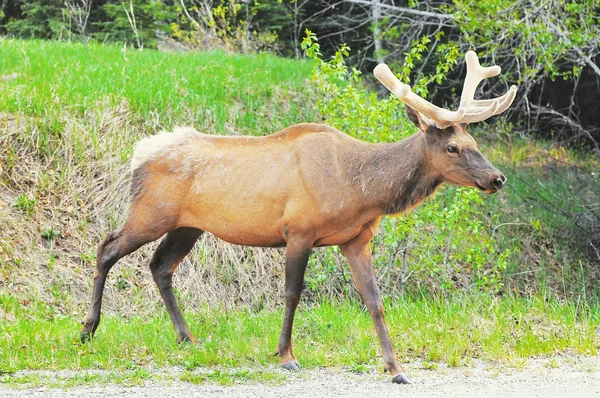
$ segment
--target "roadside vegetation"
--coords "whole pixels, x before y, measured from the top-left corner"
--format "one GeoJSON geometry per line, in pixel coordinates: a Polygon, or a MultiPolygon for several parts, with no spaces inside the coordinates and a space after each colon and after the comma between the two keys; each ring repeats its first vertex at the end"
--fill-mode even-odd
{"type": "MultiPolygon", "coordinates": [[[[151,244],[114,266],[107,283],[99,335],[90,344],[78,345],[79,322],[89,305],[96,244],[123,221],[127,206],[128,162],[136,140],[177,125],[192,125],[205,133],[264,135],[299,122],[327,122],[358,138],[375,142],[397,141],[415,132],[398,101],[367,91],[361,73],[345,64],[348,48],[341,48],[331,61],[322,58],[316,37],[309,34],[303,44],[309,59],[303,61],[284,59],[266,54],[239,55],[216,51],[200,53],[166,53],[153,50],[134,51],[118,46],[0,39],[0,276],[0,383],[19,384],[18,370],[103,369],[140,372],[133,379],[145,380],[152,369],[165,366],[183,367],[190,382],[237,379],[233,367],[267,366],[278,361],[272,357],[282,320],[283,258],[282,250],[234,247],[204,235],[175,274],[175,287],[193,334],[200,340],[198,344],[178,345],[147,265],[155,244],[151,244]],[[214,377],[194,373],[194,369],[211,366],[226,369],[214,377]]],[[[507,121],[470,127],[484,153],[509,177],[507,190],[489,197],[472,190],[445,187],[412,214],[384,220],[374,244],[378,282],[385,300],[392,339],[403,362],[420,359],[434,367],[441,361],[453,366],[467,366],[472,357],[515,364],[523,358],[564,353],[596,355],[600,346],[600,309],[597,298],[600,279],[598,238],[590,235],[600,191],[599,158],[552,144],[520,139],[507,121]]],[[[359,300],[343,257],[336,248],[316,249],[310,261],[303,298],[294,333],[294,349],[303,366],[381,367],[378,346],[371,320],[359,300]]],[[[239,379],[279,379],[268,371],[265,376],[249,374],[239,379]]],[[[429,81],[444,80],[442,70],[429,81]]],[[[424,50],[415,46],[415,60],[424,50]]]]}
{"type": "MultiPolygon", "coordinates": [[[[177,344],[169,318],[164,314],[123,317],[105,316],[94,341],[81,345],[73,316],[56,316],[42,302],[23,307],[13,296],[0,296],[0,308],[15,320],[0,325],[0,349],[4,353],[0,365],[0,383],[35,385],[39,374],[11,374],[18,370],[61,370],[90,371],[88,383],[103,383],[102,375],[94,375],[93,370],[108,370],[120,376],[110,382],[129,384],[150,378],[158,369],[176,367],[184,370],[179,379],[193,383],[211,381],[226,384],[249,381],[280,381],[286,377],[272,370],[278,363],[278,358],[273,356],[283,313],[281,309],[256,311],[245,309],[223,311],[207,306],[186,314],[191,331],[198,340],[196,344],[177,344]]],[[[494,299],[486,295],[449,300],[429,297],[416,297],[388,304],[387,315],[391,335],[402,363],[421,362],[422,367],[434,369],[440,361],[452,367],[469,366],[474,358],[514,368],[522,367],[529,357],[551,357],[560,351],[573,355],[597,355],[599,346],[600,307],[562,302],[549,298],[521,299],[514,298],[494,299]]],[[[297,357],[305,369],[322,366],[343,368],[358,373],[381,368],[379,347],[372,328],[372,321],[360,302],[350,300],[302,305],[297,319],[294,346],[297,357]]],[[[79,377],[70,383],[81,384],[79,377]]]]}

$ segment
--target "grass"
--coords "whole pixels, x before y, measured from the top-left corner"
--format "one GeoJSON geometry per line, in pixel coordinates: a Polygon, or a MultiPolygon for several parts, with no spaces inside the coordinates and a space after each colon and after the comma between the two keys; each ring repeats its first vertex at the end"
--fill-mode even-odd
{"type": "Polygon", "coordinates": [[[71,44],[46,41],[1,40],[0,46],[4,55],[0,61],[0,75],[6,80],[0,87],[0,108],[7,113],[46,117],[49,134],[63,128],[63,122],[59,116],[66,112],[82,117],[104,102],[105,106],[114,107],[125,101],[141,122],[150,128],[150,121],[166,129],[183,122],[219,133],[235,128],[261,135],[306,118],[311,106],[302,95],[290,96],[287,101],[281,101],[282,93],[307,92],[307,81],[311,67],[309,63],[279,58],[269,54],[235,55],[222,52],[164,53],[157,51],[138,51],[115,46],[71,44]],[[232,122],[231,113],[238,114],[232,122]],[[274,121],[272,115],[279,115],[274,121]]]}
{"type": "Polygon", "coordinates": [[[276,384],[280,383],[286,380],[285,375],[280,372],[266,370],[236,370],[230,371],[217,369],[209,372],[196,372],[186,371],[178,377],[180,380],[194,384],[203,384],[207,382],[215,382],[222,385],[232,385],[238,383],[258,382],[276,384]]]}
{"type": "MultiPolygon", "coordinates": [[[[243,310],[220,311],[206,308],[198,312],[185,314],[192,332],[198,339],[198,344],[177,345],[171,323],[165,313],[139,317],[104,317],[96,336],[91,343],[79,345],[79,324],[73,317],[49,317],[42,305],[25,307],[12,297],[4,295],[0,301],[5,313],[14,316],[14,320],[0,324],[0,350],[4,353],[0,365],[0,372],[7,373],[23,370],[129,370],[177,366],[191,372],[198,368],[217,368],[264,367],[278,364],[278,358],[273,356],[282,320],[282,312],[270,310],[255,311],[243,310]]],[[[449,366],[465,366],[471,358],[505,362],[515,367],[527,357],[551,356],[561,352],[596,356],[600,347],[600,306],[576,306],[571,303],[548,300],[466,298],[442,300],[423,298],[390,305],[386,314],[392,338],[402,363],[419,358],[428,363],[446,362],[449,366]]],[[[296,356],[305,368],[346,366],[358,372],[364,371],[364,366],[382,367],[378,344],[370,317],[361,305],[353,302],[324,302],[311,306],[301,306],[294,330],[294,347],[296,356]]],[[[256,379],[258,375],[210,374],[193,375],[186,373],[182,376],[194,380],[209,380],[222,377],[256,379]]]]}
{"type": "MultiPolygon", "coordinates": [[[[311,100],[310,63],[279,58],[266,54],[238,55],[215,51],[199,53],[164,53],[156,51],[124,51],[122,47],[72,44],[43,41],[0,40],[3,56],[0,62],[0,204],[0,224],[3,230],[0,240],[0,290],[13,286],[23,299],[53,302],[71,313],[85,295],[73,293],[89,290],[89,270],[95,261],[95,246],[104,235],[122,222],[127,204],[127,165],[134,143],[140,138],[177,125],[192,125],[204,132],[212,134],[267,134],[301,121],[309,122],[317,119],[311,100]]],[[[127,301],[139,291],[138,301],[147,301],[146,289],[131,279],[140,274],[133,266],[114,273],[118,281],[114,291],[109,285],[108,292],[124,292],[127,301]]],[[[145,248],[123,264],[145,264],[148,252],[145,248]]],[[[235,251],[225,259],[237,267],[239,259],[253,258],[235,251]]],[[[277,253],[266,257],[258,268],[267,269],[267,260],[280,259],[277,253]]],[[[220,270],[212,285],[221,284],[226,277],[220,270]]],[[[131,307],[131,303],[112,301],[120,308],[131,307]]],[[[209,239],[207,246],[214,249],[219,244],[209,239]]]]}
{"type": "Polygon", "coordinates": [[[0,375],[0,386],[12,388],[35,388],[66,389],[81,386],[93,386],[118,385],[128,387],[140,386],[150,382],[157,384],[169,384],[181,381],[193,384],[204,384],[209,383],[230,386],[236,384],[252,384],[256,383],[279,384],[287,380],[286,373],[280,370],[262,369],[258,370],[242,369],[187,370],[181,371],[174,369],[168,371],[156,372],[156,369],[139,367],[132,370],[113,370],[107,371],[93,370],[54,372],[34,371],[0,375]]]}
{"type": "Polygon", "coordinates": [[[517,292],[528,292],[550,290],[555,294],[576,299],[581,296],[596,297],[599,292],[597,283],[600,254],[598,250],[598,234],[594,233],[600,221],[597,210],[600,197],[600,181],[595,170],[600,169],[600,157],[545,142],[510,138],[506,141],[488,143],[485,148],[486,154],[508,176],[509,182],[504,193],[486,198],[486,206],[490,212],[490,226],[498,247],[509,246],[516,247],[518,252],[511,257],[504,282],[517,292]]]}
{"type": "MultiPolygon", "coordinates": [[[[128,162],[137,139],[177,125],[190,124],[209,134],[266,134],[296,123],[320,120],[314,97],[319,94],[310,81],[311,63],[264,54],[238,55],[221,52],[173,53],[128,50],[115,46],[71,44],[45,41],[0,40],[0,48],[5,56],[0,59],[0,111],[0,169],[0,221],[4,227],[0,242],[0,274],[6,285],[18,286],[26,300],[44,300],[62,306],[66,312],[81,311],[91,289],[89,273],[95,261],[95,246],[110,231],[121,225],[127,206],[128,162]]],[[[590,171],[599,168],[597,159],[560,148],[510,138],[511,130],[495,127],[483,150],[509,177],[510,184],[504,193],[490,197],[454,216],[445,211],[456,201],[456,189],[444,188],[435,198],[399,221],[384,220],[374,247],[379,275],[387,275],[383,293],[395,298],[400,289],[401,249],[406,249],[411,275],[407,290],[417,291],[424,286],[434,290],[472,288],[475,272],[492,281],[482,283],[518,294],[532,294],[544,287],[563,297],[594,296],[597,285],[595,246],[582,234],[594,228],[594,216],[600,182],[590,171]],[[499,279],[495,274],[499,257],[508,264],[499,279]],[[463,227],[446,232],[447,217],[463,227]],[[464,219],[476,221],[465,228],[464,219]],[[507,143],[498,146],[499,134],[507,143]],[[480,271],[474,271],[475,258],[480,271]]],[[[202,238],[202,249],[192,253],[188,276],[176,281],[176,286],[195,303],[225,304],[222,296],[234,303],[257,303],[257,307],[279,303],[281,282],[278,269],[272,265],[282,263],[282,252],[232,248],[208,238],[202,238]],[[251,275],[268,275],[269,283],[258,285],[251,280],[251,275]],[[192,284],[201,279],[203,286],[192,284]]],[[[111,275],[107,290],[116,311],[153,299],[154,287],[145,267],[153,245],[120,262],[111,275]]],[[[307,279],[312,294],[328,297],[352,294],[343,278],[345,263],[339,252],[319,250],[307,279]]],[[[388,137],[373,120],[366,120],[375,142],[388,137]]],[[[363,121],[353,116],[359,126],[363,121]]]]}

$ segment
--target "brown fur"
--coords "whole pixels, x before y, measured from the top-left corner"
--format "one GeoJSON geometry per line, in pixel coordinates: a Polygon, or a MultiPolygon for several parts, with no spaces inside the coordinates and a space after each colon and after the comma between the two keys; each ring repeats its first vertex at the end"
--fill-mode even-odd
{"type": "MultiPolygon", "coordinates": [[[[171,228],[192,227],[207,231],[233,244],[273,247],[286,245],[286,231],[311,235],[314,246],[343,244],[356,236],[364,224],[386,214],[396,214],[412,209],[433,192],[446,178],[440,170],[449,167],[434,156],[426,157],[427,136],[435,133],[419,133],[395,144],[371,144],[356,140],[331,127],[314,124],[300,124],[266,137],[222,137],[201,135],[143,165],[134,172],[137,196],[132,204],[131,215],[150,208],[172,223],[171,228]],[[140,173],[146,177],[141,182],[140,173]]],[[[453,143],[461,143],[464,151],[473,147],[475,141],[466,134],[454,134],[453,143]]],[[[439,139],[429,138],[435,145],[439,139]]]]}
{"type": "Polygon", "coordinates": [[[127,220],[122,229],[111,234],[100,246],[91,308],[82,330],[82,340],[89,338],[99,324],[102,292],[107,273],[117,260],[146,243],[167,234],[150,263],[153,275],[181,340],[193,340],[176,303],[172,290],[171,277],[180,261],[189,251],[198,237],[206,230],[233,244],[269,247],[286,246],[286,310],[277,352],[286,368],[296,370],[300,367],[292,352],[291,335],[294,314],[299,301],[305,269],[311,249],[318,246],[339,245],[348,260],[357,287],[373,318],[387,368],[397,382],[406,382],[402,367],[397,363],[383,314],[383,308],[373,275],[370,242],[383,215],[410,211],[432,193],[444,181],[495,192],[494,180],[505,179],[477,150],[475,141],[466,132],[464,124],[441,130],[421,115],[409,109],[409,116],[422,131],[398,143],[374,144],[359,141],[331,127],[317,124],[300,124],[266,137],[228,137],[204,135],[187,128],[171,135],[165,133],[142,141],[135,152],[131,193],[132,200],[127,220]],[[449,153],[448,146],[456,147],[459,153],[449,153]]]}

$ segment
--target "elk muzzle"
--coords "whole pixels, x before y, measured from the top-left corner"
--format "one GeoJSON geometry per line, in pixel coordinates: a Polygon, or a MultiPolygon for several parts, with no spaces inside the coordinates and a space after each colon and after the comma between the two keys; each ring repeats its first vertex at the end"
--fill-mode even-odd
{"type": "Polygon", "coordinates": [[[505,176],[501,173],[493,179],[492,183],[497,190],[501,190],[504,186],[506,184],[507,180],[506,176],[505,176]]]}
{"type": "Polygon", "coordinates": [[[491,173],[487,181],[475,181],[475,185],[482,191],[489,194],[494,193],[502,189],[506,185],[507,179],[505,175],[496,169],[495,171],[491,173]]]}

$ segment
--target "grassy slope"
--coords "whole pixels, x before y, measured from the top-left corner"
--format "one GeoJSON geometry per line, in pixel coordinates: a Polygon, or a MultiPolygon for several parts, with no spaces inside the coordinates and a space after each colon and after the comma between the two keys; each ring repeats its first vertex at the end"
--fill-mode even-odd
{"type": "MultiPolygon", "coordinates": [[[[151,278],[145,266],[153,245],[122,261],[112,272],[107,285],[106,312],[123,315],[140,314],[140,318],[129,319],[106,317],[94,345],[81,347],[72,344],[77,334],[76,320],[83,316],[89,295],[95,245],[108,230],[117,227],[126,207],[126,163],[136,139],[176,125],[191,124],[208,133],[253,134],[272,132],[300,121],[315,121],[309,64],[262,55],[241,56],[222,53],[180,54],[126,51],[116,47],[70,45],[50,42],[0,41],[2,55],[0,62],[0,168],[0,294],[0,349],[11,354],[0,365],[0,371],[28,368],[48,369],[110,367],[123,368],[148,363],[173,363],[185,366],[262,364],[274,361],[267,354],[275,345],[281,314],[270,310],[281,297],[281,251],[234,248],[205,236],[177,273],[175,284],[185,308],[199,311],[189,316],[193,332],[200,337],[213,336],[196,347],[177,348],[151,278]],[[221,314],[206,310],[206,305],[231,309],[221,314]],[[128,353],[111,362],[117,345],[128,353]],[[157,308],[161,315],[151,315],[157,308]]],[[[432,300],[412,301],[392,309],[388,317],[401,355],[460,364],[464,357],[480,356],[491,359],[553,353],[556,349],[595,354],[598,348],[598,309],[557,302],[497,301],[480,301],[437,304],[432,300]],[[475,325],[469,333],[462,333],[464,325],[475,325]]],[[[357,304],[319,305],[304,310],[296,331],[299,357],[306,366],[375,363],[378,349],[369,318],[357,304]]],[[[577,176],[556,180],[547,177],[548,156],[530,144],[490,149],[493,158],[508,167],[517,192],[536,193],[526,187],[541,180],[552,188],[541,193],[552,196],[552,189],[570,189],[577,176]],[[529,168],[526,174],[515,173],[522,165],[529,168]]],[[[550,209],[518,219],[514,213],[530,211],[513,200],[506,219],[521,223],[518,235],[506,226],[497,228],[497,240],[532,242],[532,253],[551,239],[532,227],[530,218],[543,220],[543,228],[551,228],[555,218],[550,209]]],[[[313,280],[334,273],[338,284],[344,265],[324,251],[313,262],[313,280]],[[321,272],[317,265],[334,263],[337,268],[321,272]]],[[[568,247],[552,241],[563,253],[548,249],[532,261],[555,264],[565,258],[570,259],[568,247]]],[[[511,195],[487,198],[481,212],[493,212],[506,207],[511,195]]],[[[560,150],[549,153],[561,160],[592,167],[597,163],[579,160],[560,150]]],[[[347,283],[341,292],[354,294],[347,283]]]]}
{"type": "Polygon", "coordinates": [[[310,104],[306,100],[306,86],[310,70],[309,64],[263,54],[249,55],[233,55],[220,52],[210,52],[189,54],[126,50],[120,47],[92,45],[88,48],[82,45],[51,42],[2,40],[1,44],[3,57],[0,61],[0,73],[3,78],[0,106],[4,112],[57,118],[65,112],[78,116],[91,111],[102,102],[107,102],[109,106],[116,106],[123,101],[127,102],[135,115],[145,127],[168,128],[175,124],[188,123],[214,133],[229,132],[227,122],[239,132],[261,134],[275,131],[300,119],[306,119],[310,112],[310,104]],[[302,96],[292,95],[302,90],[302,96]]]}

